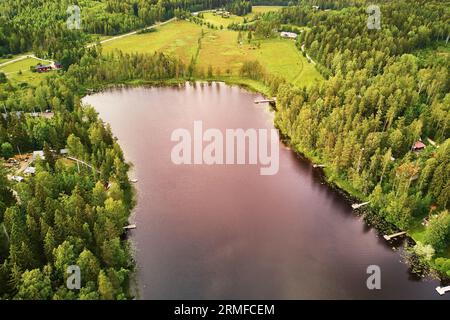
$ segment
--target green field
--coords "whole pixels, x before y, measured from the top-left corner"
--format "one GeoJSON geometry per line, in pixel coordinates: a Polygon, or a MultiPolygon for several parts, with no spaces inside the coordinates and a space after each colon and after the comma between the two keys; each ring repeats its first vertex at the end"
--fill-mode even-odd
{"type": "Polygon", "coordinates": [[[252,13],[249,14],[250,16],[253,15],[260,13],[264,13],[273,11],[277,11],[284,7],[280,6],[253,6],[252,9],[252,13]]]}
{"type": "MultiPolygon", "coordinates": [[[[220,15],[216,15],[212,12],[203,12],[203,20],[212,24],[216,26],[222,26],[226,27],[232,23],[241,23],[245,20],[243,16],[232,15],[228,18],[224,18],[220,15]]],[[[246,15],[247,20],[251,20],[254,16],[258,14],[267,12],[280,10],[283,7],[279,6],[252,6],[252,12],[246,15]]]]}
{"type": "Polygon", "coordinates": [[[104,44],[104,52],[110,52],[116,49],[126,52],[151,52],[159,51],[178,56],[185,62],[189,62],[198,50],[198,39],[201,38],[201,45],[196,62],[198,68],[206,73],[208,66],[212,66],[214,75],[229,76],[237,76],[244,61],[253,60],[258,60],[267,72],[283,77],[290,82],[300,86],[308,86],[314,82],[323,80],[321,76],[314,67],[302,55],[296,47],[294,41],[286,39],[277,39],[255,40],[250,43],[237,44],[238,33],[230,30],[215,30],[203,27],[203,37],[201,26],[185,21],[176,21],[157,28],[156,32],[129,36],[108,42],[104,44]],[[258,49],[256,43],[261,43],[258,49]]]}
{"type": "Polygon", "coordinates": [[[22,60],[8,64],[0,68],[0,72],[6,73],[7,78],[14,82],[20,83],[21,82],[26,82],[36,86],[39,82],[46,77],[47,73],[35,73],[30,70],[30,67],[36,65],[41,62],[37,59],[31,58],[27,58],[22,60]]]}
{"type": "Polygon", "coordinates": [[[114,40],[108,42],[103,45],[103,52],[107,53],[117,49],[123,52],[128,52],[151,53],[156,51],[160,51],[180,57],[186,63],[190,62],[191,57],[195,55],[198,45],[198,39],[200,38],[202,28],[195,24],[184,21],[175,21],[156,28],[156,31],[142,34],[137,34],[114,40]]]}

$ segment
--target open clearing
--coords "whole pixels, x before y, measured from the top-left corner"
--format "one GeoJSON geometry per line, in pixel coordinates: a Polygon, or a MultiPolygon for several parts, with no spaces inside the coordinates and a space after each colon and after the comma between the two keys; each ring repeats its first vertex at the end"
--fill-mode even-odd
{"type": "Polygon", "coordinates": [[[36,86],[39,82],[46,77],[47,73],[35,73],[30,70],[30,67],[42,62],[36,59],[32,58],[28,58],[8,64],[0,68],[0,72],[6,73],[7,78],[15,82],[26,82],[36,86]]]}
{"type": "MultiPolygon", "coordinates": [[[[259,40],[253,40],[250,44],[245,41],[242,45],[237,42],[238,32],[225,29],[221,30],[210,29],[187,21],[176,21],[156,28],[156,32],[132,35],[108,42],[103,45],[103,52],[107,53],[116,49],[126,53],[136,52],[143,53],[164,52],[178,57],[188,64],[193,57],[197,57],[196,66],[206,74],[208,67],[212,66],[214,75],[229,76],[237,76],[244,61],[258,60],[267,72],[281,77],[298,86],[307,86],[323,79],[316,69],[306,59],[297,48],[293,40],[276,38],[259,40]],[[199,49],[199,38],[201,43],[199,49]]],[[[276,10],[281,7],[253,7],[253,14],[276,10]]],[[[228,20],[220,17],[213,17],[228,20]]]]}
{"type": "Polygon", "coordinates": [[[132,35],[108,42],[103,45],[103,52],[107,53],[117,49],[123,52],[129,53],[133,52],[144,53],[151,53],[159,51],[178,56],[186,63],[190,62],[191,57],[195,55],[198,45],[198,39],[200,38],[202,28],[195,24],[184,21],[175,21],[154,29],[157,31],[132,35]]]}
{"type": "MultiPolygon", "coordinates": [[[[242,23],[244,20],[244,16],[231,15],[229,18],[224,18],[219,15],[215,15],[211,12],[203,12],[203,20],[212,24],[216,26],[221,26],[226,27],[232,23],[242,23]]],[[[252,6],[252,12],[246,15],[245,18],[250,21],[255,15],[262,13],[280,10],[283,6],[252,6]]]]}

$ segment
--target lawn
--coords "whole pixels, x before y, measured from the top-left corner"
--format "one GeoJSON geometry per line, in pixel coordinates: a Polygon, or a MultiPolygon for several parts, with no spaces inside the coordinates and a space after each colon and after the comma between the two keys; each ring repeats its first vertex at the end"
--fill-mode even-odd
{"type": "Polygon", "coordinates": [[[273,11],[277,11],[284,7],[280,6],[252,6],[252,13],[248,14],[251,16],[260,13],[264,13],[273,11]]]}
{"type": "Polygon", "coordinates": [[[251,20],[256,14],[279,10],[283,7],[279,6],[252,6],[252,12],[245,16],[241,16],[232,15],[228,18],[224,18],[219,15],[215,15],[211,12],[203,12],[203,20],[211,23],[216,26],[221,26],[221,25],[225,28],[232,23],[241,23],[244,21],[244,17],[248,20],[251,20]]]}
{"type": "Polygon", "coordinates": [[[30,67],[36,65],[41,62],[33,58],[27,58],[22,60],[8,64],[0,68],[0,72],[6,73],[7,78],[14,82],[20,83],[21,82],[26,82],[34,85],[38,84],[41,80],[45,78],[47,74],[45,73],[35,73],[30,70],[30,67]]]}
{"type": "Polygon", "coordinates": [[[290,82],[300,86],[304,85],[308,85],[316,81],[321,81],[322,77],[313,66],[304,58],[296,47],[294,41],[285,39],[271,39],[251,42],[251,44],[246,43],[241,45],[237,45],[237,32],[226,30],[207,30],[202,40],[202,44],[197,63],[197,65],[205,70],[211,65],[215,71],[220,70],[221,74],[226,74],[230,73],[234,75],[238,74],[243,62],[247,60],[258,60],[269,73],[283,77],[290,82]],[[255,42],[260,42],[260,49],[255,46],[255,42]]]}
{"type": "Polygon", "coordinates": [[[195,24],[185,21],[175,21],[156,28],[156,31],[142,34],[131,35],[120,39],[110,41],[103,44],[103,52],[110,52],[116,49],[129,53],[134,52],[144,53],[145,52],[152,53],[156,51],[160,51],[180,57],[186,63],[190,62],[191,57],[195,55],[198,45],[198,40],[201,35],[201,27],[195,24]]]}
{"type": "Polygon", "coordinates": [[[116,49],[126,52],[149,52],[160,51],[177,56],[187,63],[195,56],[198,48],[198,39],[201,38],[201,45],[196,62],[198,68],[206,73],[211,64],[214,75],[229,76],[237,76],[244,61],[258,60],[269,73],[283,77],[290,82],[300,86],[308,86],[313,82],[322,80],[321,76],[314,67],[302,55],[292,40],[275,38],[274,39],[254,40],[250,43],[238,44],[237,39],[238,33],[227,29],[215,30],[203,27],[203,37],[201,26],[185,21],[176,21],[157,28],[157,32],[129,36],[108,42],[104,44],[104,52],[110,52],[116,49]],[[259,49],[256,43],[260,44],[259,49]]]}
{"type": "Polygon", "coordinates": [[[222,25],[225,29],[229,24],[234,23],[242,23],[243,21],[243,17],[234,15],[232,15],[228,18],[224,18],[218,15],[215,15],[211,12],[204,12],[203,15],[203,20],[212,24],[216,26],[220,26],[222,25]]]}

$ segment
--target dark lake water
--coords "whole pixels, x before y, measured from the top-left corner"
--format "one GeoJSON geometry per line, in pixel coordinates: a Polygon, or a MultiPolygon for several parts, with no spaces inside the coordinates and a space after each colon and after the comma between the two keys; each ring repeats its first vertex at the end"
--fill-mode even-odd
{"type": "Polygon", "coordinates": [[[192,132],[194,120],[202,120],[204,128],[232,129],[241,128],[273,129],[273,115],[266,105],[256,105],[252,102],[260,95],[220,83],[209,84],[188,84],[177,87],[113,89],[83,98],[84,102],[94,106],[104,121],[111,124],[113,132],[118,138],[127,158],[134,166],[131,175],[137,178],[138,202],[132,221],[138,227],[131,232],[137,264],[137,278],[140,299],[306,299],[315,298],[338,299],[379,298],[396,299],[404,298],[441,299],[434,288],[440,284],[435,280],[413,280],[399,251],[395,251],[373,230],[366,227],[361,218],[354,215],[349,203],[323,183],[317,170],[280,143],[280,165],[278,175],[261,176],[257,165],[175,165],[171,160],[171,150],[176,143],[170,139],[173,130],[184,127],[192,132]],[[381,269],[381,290],[368,290],[366,284],[368,265],[378,265],[381,269]]]}

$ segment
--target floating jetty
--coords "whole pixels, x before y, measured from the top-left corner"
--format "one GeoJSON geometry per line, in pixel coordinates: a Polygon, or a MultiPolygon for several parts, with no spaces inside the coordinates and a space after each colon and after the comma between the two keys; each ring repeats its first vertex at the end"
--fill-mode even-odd
{"type": "Polygon", "coordinates": [[[440,295],[444,295],[446,292],[450,291],[450,286],[442,287],[438,286],[437,288],[436,286],[436,290],[440,295]]]}
{"type": "Polygon", "coordinates": [[[389,241],[390,240],[396,237],[406,234],[406,232],[404,231],[402,232],[400,232],[389,235],[385,235],[383,236],[385,240],[389,241]]]}
{"type": "Polygon", "coordinates": [[[272,104],[276,102],[276,98],[271,98],[273,99],[258,99],[254,101],[255,104],[266,103],[272,103],[272,104]]]}
{"type": "Polygon", "coordinates": [[[370,203],[370,201],[366,202],[365,202],[357,204],[355,203],[356,204],[352,204],[352,208],[355,209],[357,209],[361,207],[370,203]]]}
{"type": "Polygon", "coordinates": [[[135,224],[131,224],[129,225],[124,227],[123,229],[128,230],[136,229],[136,225],[135,224]]]}

